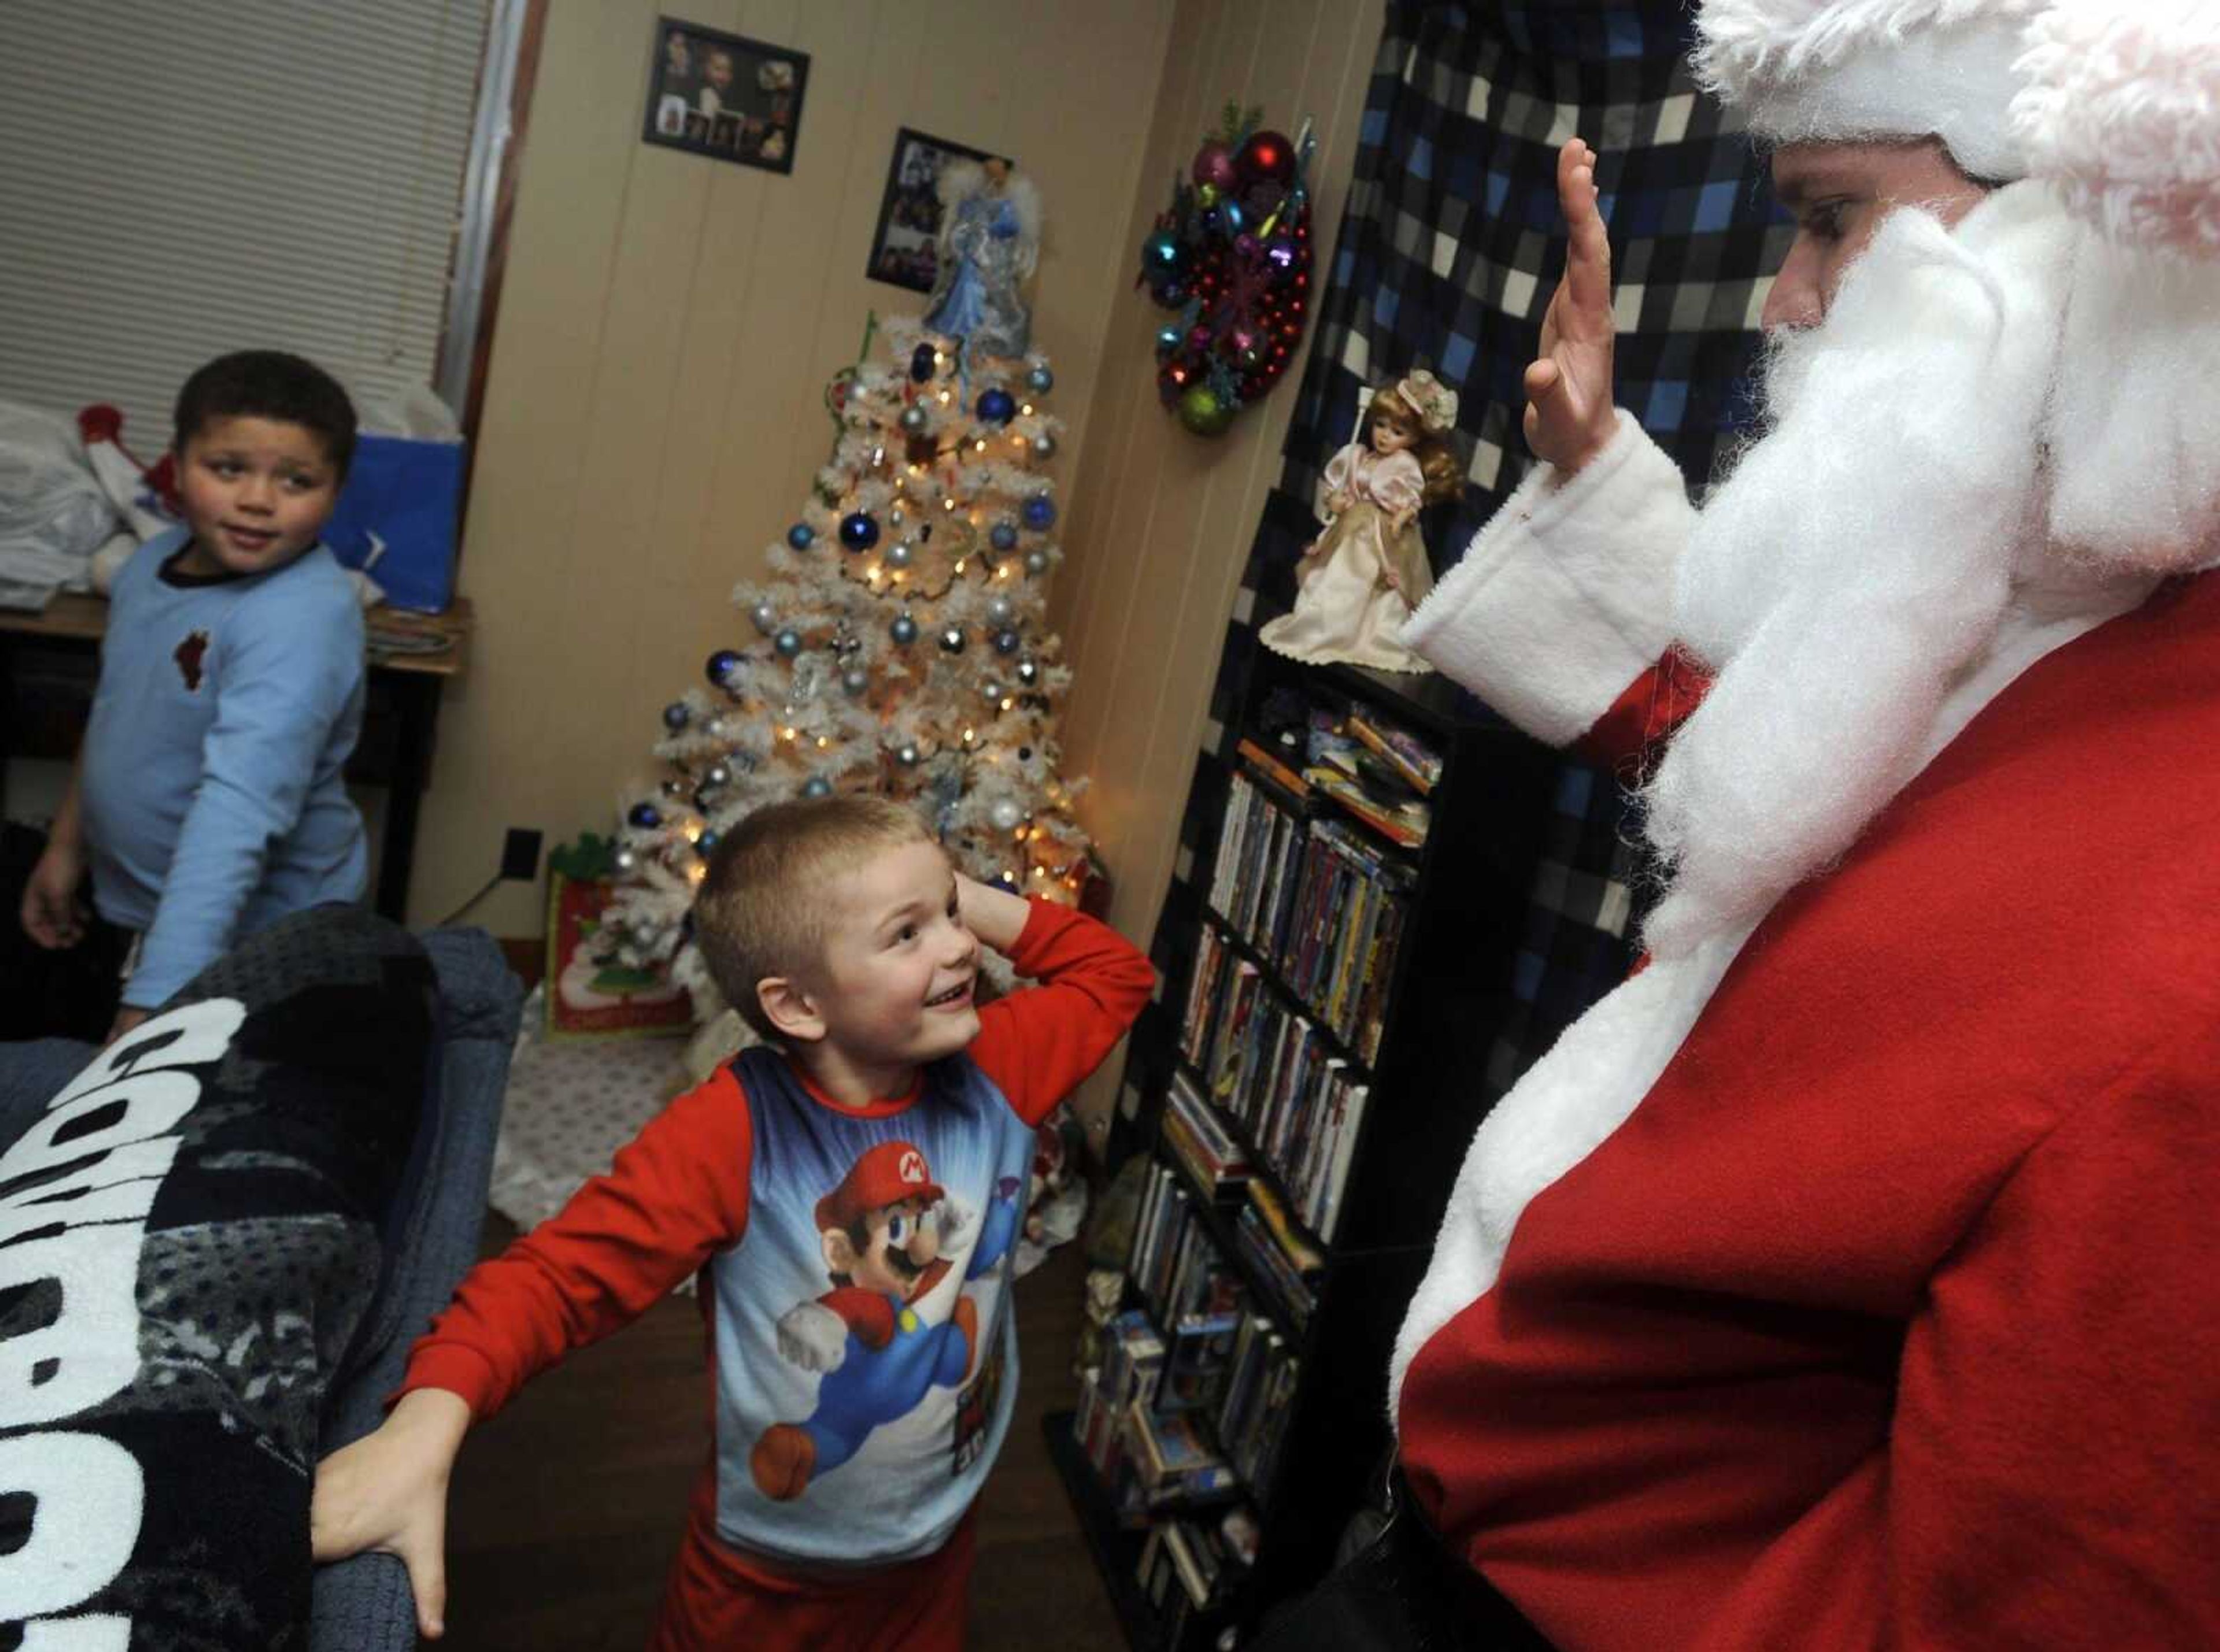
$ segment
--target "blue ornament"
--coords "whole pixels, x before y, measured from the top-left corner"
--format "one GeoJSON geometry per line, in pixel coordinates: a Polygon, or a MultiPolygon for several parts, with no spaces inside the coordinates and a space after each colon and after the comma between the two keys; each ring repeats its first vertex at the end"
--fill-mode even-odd
{"type": "Polygon", "coordinates": [[[1184,331],[1177,323],[1171,323],[1161,327],[1156,336],[1156,351],[1159,358],[1166,358],[1178,351],[1184,339],[1184,331]]]}
{"type": "Polygon", "coordinates": [[[893,642],[906,646],[914,642],[919,635],[919,626],[911,615],[905,612],[898,614],[890,624],[889,632],[893,642]]]}
{"type": "Polygon", "coordinates": [[[1053,373],[1049,366],[1045,364],[1033,366],[1027,374],[1026,382],[1028,388],[1038,394],[1045,394],[1051,390],[1055,382],[1053,373]]]}
{"type": "Polygon", "coordinates": [[[1168,280],[1153,284],[1151,290],[1153,300],[1163,309],[1178,310],[1183,309],[1187,302],[1188,293],[1183,284],[1176,280],[1168,280]]]}
{"type": "Polygon", "coordinates": [[[1011,893],[1018,892],[1020,886],[1019,880],[1014,873],[1006,869],[996,874],[991,881],[995,887],[1011,893]]]}
{"type": "Polygon", "coordinates": [[[713,829],[705,829],[695,841],[696,852],[706,858],[713,851],[720,840],[719,832],[713,829]]]}
{"type": "Polygon", "coordinates": [[[1185,252],[1176,234],[1169,229],[1159,229],[1151,234],[1144,242],[1142,252],[1144,271],[1152,282],[1161,277],[1176,277],[1183,270],[1186,260],[1185,252]]]}
{"type": "Polygon", "coordinates": [[[628,813],[628,823],[635,828],[645,831],[656,829],[662,825],[663,818],[659,810],[651,803],[642,802],[634,805],[628,813]]]}
{"type": "Polygon", "coordinates": [[[1018,532],[1014,524],[1005,521],[996,522],[989,530],[989,541],[994,549],[1001,552],[1014,551],[1018,542],[1018,532]]]}
{"type": "Polygon", "coordinates": [[[721,649],[711,654],[705,664],[705,676],[711,683],[720,687],[726,686],[739,674],[745,665],[745,657],[738,651],[729,649],[721,649]]]}
{"type": "Polygon", "coordinates": [[[1021,515],[1025,527],[1037,532],[1044,532],[1054,525],[1057,513],[1053,501],[1047,494],[1036,494],[1025,501],[1021,508],[1021,515]]]}
{"type": "Polygon", "coordinates": [[[998,654],[1007,655],[1016,652],[1020,645],[1020,636],[1013,630],[1004,630],[995,633],[992,639],[992,644],[998,654]]]}
{"type": "Polygon", "coordinates": [[[802,639],[800,634],[791,628],[781,629],[774,639],[774,646],[781,656],[789,660],[796,657],[801,651],[802,639]]]}
{"type": "Polygon", "coordinates": [[[814,530],[808,523],[798,521],[790,527],[787,533],[787,542],[790,548],[797,552],[808,550],[814,544],[815,536],[814,530]]]}
{"type": "Polygon", "coordinates": [[[1238,235],[1245,227],[1245,215],[1241,206],[1236,201],[1227,200],[1218,208],[1224,233],[1230,236],[1238,235]]]}
{"type": "Polygon", "coordinates": [[[684,728],[690,720],[690,709],[682,701],[673,701],[664,709],[663,717],[666,727],[675,732],[684,728]]]}
{"type": "Polygon", "coordinates": [[[809,799],[821,799],[832,795],[832,789],[831,782],[821,776],[813,776],[801,789],[801,795],[809,799]]]}
{"type": "Polygon", "coordinates": [[[1016,414],[1016,402],[1007,390],[997,387],[984,391],[980,396],[976,404],[977,415],[983,422],[993,425],[1007,424],[1016,414]]]}
{"type": "Polygon", "coordinates": [[[839,526],[839,535],[843,544],[850,552],[860,553],[870,549],[879,541],[880,529],[876,519],[867,513],[857,511],[845,517],[839,526]]]}
{"type": "Polygon", "coordinates": [[[910,377],[914,382],[923,383],[930,381],[934,376],[937,368],[936,350],[930,343],[920,343],[914,351],[910,365],[910,377]]]}

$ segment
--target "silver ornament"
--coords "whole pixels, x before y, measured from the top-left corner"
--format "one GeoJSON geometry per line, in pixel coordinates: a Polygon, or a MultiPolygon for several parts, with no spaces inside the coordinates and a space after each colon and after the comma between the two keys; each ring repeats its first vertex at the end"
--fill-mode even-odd
{"type": "Polygon", "coordinates": [[[766,599],[755,604],[751,611],[751,620],[761,634],[769,635],[777,629],[776,611],[772,604],[766,599]]]}
{"type": "Polygon", "coordinates": [[[843,674],[842,685],[845,691],[852,697],[860,696],[866,692],[870,685],[870,678],[868,673],[861,668],[851,668],[843,674]]]}
{"type": "Polygon", "coordinates": [[[921,433],[927,427],[927,415],[923,407],[913,405],[905,409],[900,420],[902,429],[912,433],[921,433]]]}
{"type": "Polygon", "coordinates": [[[995,826],[1002,831],[1013,831],[1024,819],[1023,810],[1013,801],[1005,800],[994,804],[990,811],[990,818],[995,826]]]}
{"type": "Polygon", "coordinates": [[[779,630],[774,639],[775,648],[781,656],[790,660],[797,657],[802,650],[802,639],[799,633],[790,628],[779,630]]]}
{"type": "Polygon", "coordinates": [[[1045,432],[1034,437],[1032,445],[1032,452],[1037,458],[1043,459],[1052,458],[1057,452],[1057,445],[1053,434],[1045,432]]]}
{"type": "Polygon", "coordinates": [[[713,764],[704,774],[704,785],[712,788],[720,788],[728,785],[733,778],[729,766],[720,762],[713,764]]]}
{"type": "Polygon", "coordinates": [[[1027,552],[1025,560],[1025,564],[1028,573],[1036,576],[1045,573],[1049,566],[1049,559],[1045,552],[1039,550],[1027,552]]]}
{"type": "Polygon", "coordinates": [[[997,706],[1005,696],[1006,691],[1001,683],[994,678],[988,678],[982,683],[980,690],[982,700],[990,707],[997,706]]]}
{"type": "Polygon", "coordinates": [[[1030,687],[1036,683],[1039,676],[1039,668],[1036,661],[1028,658],[1019,661],[1015,669],[1017,675],[1021,684],[1030,687]]]}
{"type": "Polygon", "coordinates": [[[666,797],[676,799],[685,795],[687,788],[684,782],[677,778],[668,778],[662,782],[662,791],[666,797]]]}
{"type": "Polygon", "coordinates": [[[905,743],[897,749],[895,755],[899,764],[906,768],[914,767],[920,762],[921,755],[918,747],[914,744],[905,743]]]}
{"type": "Polygon", "coordinates": [[[960,655],[963,651],[966,640],[964,633],[959,627],[951,626],[943,629],[939,636],[939,644],[943,651],[951,655],[960,655]]]}
{"type": "Polygon", "coordinates": [[[894,642],[901,645],[907,645],[915,641],[919,634],[919,627],[914,618],[906,611],[898,614],[890,624],[889,633],[894,642]]]}
{"type": "Polygon", "coordinates": [[[638,857],[635,851],[627,847],[621,847],[615,851],[613,859],[614,867],[619,873],[628,874],[637,869],[638,857]]]}
{"type": "Polygon", "coordinates": [[[807,798],[820,799],[829,796],[832,790],[832,783],[822,776],[813,776],[802,787],[802,795],[807,798]]]}
{"type": "Polygon", "coordinates": [[[911,564],[914,556],[912,547],[906,542],[899,542],[890,546],[886,554],[886,561],[889,566],[898,569],[906,569],[911,564]]]}
{"type": "Polygon", "coordinates": [[[987,614],[990,622],[999,627],[1007,627],[1014,616],[1015,608],[1007,597],[998,595],[990,599],[987,607],[987,614]]]}

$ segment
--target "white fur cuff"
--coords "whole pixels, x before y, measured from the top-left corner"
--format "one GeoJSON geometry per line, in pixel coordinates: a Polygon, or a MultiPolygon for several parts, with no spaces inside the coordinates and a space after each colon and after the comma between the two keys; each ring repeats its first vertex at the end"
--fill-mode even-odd
{"type": "Polygon", "coordinates": [[[1402,628],[1402,642],[1515,723],[1550,745],[1565,745],[1580,738],[1670,645],[1674,571],[1695,519],[1679,470],[1624,411],[1617,433],[1601,454],[1562,485],[1552,466],[1538,467],[1474,539],[1466,553],[1402,628]]]}

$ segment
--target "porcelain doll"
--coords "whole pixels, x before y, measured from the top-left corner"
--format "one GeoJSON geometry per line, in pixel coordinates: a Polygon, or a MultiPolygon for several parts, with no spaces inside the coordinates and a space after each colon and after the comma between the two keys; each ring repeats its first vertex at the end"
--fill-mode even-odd
{"type": "Polygon", "coordinates": [[[1258,634],[1265,645],[1283,655],[1312,663],[1346,663],[1415,674],[1431,669],[1397,640],[1400,627],[1432,587],[1431,570],[1416,520],[1422,506],[1456,496],[1463,481],[1450,439],[1458,397],[1422,369],[1374,394],[1355,439],[1331,459],[1322,479],[1319,513],[1326,525],[1297,564],[1298,594],[1292,611],[1269,622],[1258,634]]]}

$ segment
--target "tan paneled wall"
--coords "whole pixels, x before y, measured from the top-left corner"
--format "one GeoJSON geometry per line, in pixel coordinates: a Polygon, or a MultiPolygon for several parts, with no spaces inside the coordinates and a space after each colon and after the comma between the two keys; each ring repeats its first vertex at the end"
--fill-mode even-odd
{"type": "MultiPolygon", "coordinates": [[[[643,146],[637,139],[656,5],[631,0],[551,0],[492,367],[461,580],[481,614],[471,674],[451,689],[421,837],[411,916],[441,918],[493,871],[506,826],[539,826],[553,841],[608,826],[623,782],[646,770],[658,711],[738,627],[727,594],[792,516],[830,439],[821,386],[858,346],[867,311],[913,308],[913,296],[861,277],[895,132],[902,124],[1018,157],[1043,187],[1050,229],[1036,288],[1035,337],[1057,365],[1068,556],[1050,605],[1078,675],[1063,726],[1067,770],[1094,778],[1084,814],[1116,881],[1115,922],[1145,944],[1173,868],[1178,822],[1227,614],[1293,407],[1292,377],[1215,444],[1186,435],[1157,403],[1151,345],[1158,315],[1132,286],[1139,236],[1227,98],[1261,104],[1283,130],[1315,116],[1317,281],[1328,269],[1385,0],[693,0],[681,16],[813,55],[795,171],[789,178],[643,146]]],[[[472,912],[498,934],[536,933],[539,895],[506,885],[472,912]]],[[[1098,1120],[1111,1100],[1115,1062],[1082,1098],[1098,1120]]]]}
{"type": "MultiPolygon", "coordinates": [[[[646,0],[551,0],[492,363],[460,580],[481,619],[471,667],[446,701],[411,895],[415,922],[440,919],[492,874],[507,826],[539,826],[552,842],[609,826],[621,784],[649,770],[658,712],[744,624],[727,601],[733,581],[760,572],[762,547],[793,519],[832,433],[820,396],[831,372],[855,356],[869,312],[918,308],[918,296],[862,276],[896,128],[904,125],[1018,158],[1041,184],[1050,222],[1036,289],[1035,338],[1057,366],[1055,405],[1071,427],[1062,476],[1073,500],[1095,485],[1081,467],[1115,296],[1132,278],[1131,215],[1175,12],[1174,0],[695,0],[667,9],[691,22],[808,52],[812,59],[794,172],[789,178],[643,145],[638,135],[658,5],[646,0]]],[[[537,894],[511,884],[472,910],[496,934],[534,934],[541,923],[537,894]]]]}
{"type": "MultiPolygon", "coordinates": [[[[1083,814],[1116,881],[1113,922],[1145,944],[1174,869],[1179,819],[1204,727],[1223,634],[1265,496],[1276,477],[1298,376],[1293,373],[1215,443],[1189,436],[1157,403],[1151,343],[1161,314],[1128,284],[1117,293],[1066,540],[1069,559],[1051,601],[1051,620],[1064,634],[1076,682],[1062,727],[1067,769],[1093,776],[1083,814]]],[[[1178,9],[1136,203],[1134,244],[1227,98],[1264,106],[1268,122],[1291,133],[1303,113],[1314,117],[1320,147],[1314,170],[1315,286],[1323,286],[1349,182],[1371,60],[1384,25],[1384,0],[1183,0],[1178,9]]],[[[1115,1066],[1098,1075],[1082,1096],[1081,1108],[1097,1126],[1114,1098],[1115,1066]]]]}

